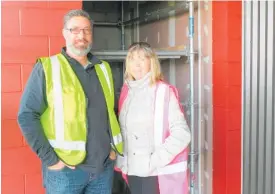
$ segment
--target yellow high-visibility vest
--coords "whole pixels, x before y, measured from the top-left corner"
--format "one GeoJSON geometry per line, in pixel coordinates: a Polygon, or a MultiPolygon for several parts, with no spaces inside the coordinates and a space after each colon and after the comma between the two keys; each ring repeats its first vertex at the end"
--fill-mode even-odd
{"type": "MultiPolygon", "coordinates": [[[[60,159],[69,165],[76,165],[81,163],[85,159],[86,153],[87,129],[87,121],[86,110],[87,106],[86,97],[82,87],[76,75],[65,57],[61,53],[50,57],[40,58],[45,73],[46,85],[46,94],[48,105],[46,110],[41,117],[41,121],[46,137],[60,159]]],[[[115,97],[112,74],[109,64],[103,60],[102,63],[95,65],[95,69],[104,93],[107,107],[111,131],[110,131],[112,138],[112,146],[119,154],[123,154],[123,143],[119,124],[114,109],[115,97]]]]}

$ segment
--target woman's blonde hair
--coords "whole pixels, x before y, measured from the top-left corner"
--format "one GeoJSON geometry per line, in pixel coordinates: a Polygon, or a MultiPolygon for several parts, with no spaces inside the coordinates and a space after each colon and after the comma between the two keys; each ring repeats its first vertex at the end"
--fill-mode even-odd
{"type": "Polygon", "coordinates": [[[129,46],[128,52],[127,54],[125,64],[126,62],[125,79],[128,80],[134,80],[134,78],[131,74],[129,66],[131,62],[133,55],[134,52],[139,51],[143,51],[145,56],[149,58],[150,60],[150,71],[152,72],[151,77],[151,84],[154,84],[161,80],[163,80],[163,75],[162,75],[160,63],[157,56],[155,52],[148,43],[144,42],[135,42],[129,46]]]}

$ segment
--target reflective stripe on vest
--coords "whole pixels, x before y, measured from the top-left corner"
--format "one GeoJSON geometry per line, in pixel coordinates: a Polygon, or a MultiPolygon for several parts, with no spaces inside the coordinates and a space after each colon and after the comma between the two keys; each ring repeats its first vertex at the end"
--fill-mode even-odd
{"type": "Polygon", "coordinates": [[[119,124],[117,120],[117,117],[114,111],[115,97],[114,98],[115,93],[113,87],[113,81],[111,77],[111,70],[108,64],[101,64],[95,66],[96,72],[99,77],[105,76],[103,77],[107,78],[104,80],[100,79],[100,83],[101,83],[103,90],[104,96],[105,94],[109,118],[111,129],[112,141],[112,145],[113,149],[117,151],[118,153],[122,155],[123,153],[123,141],[121,133],[119,124]],[[103,86],[107,84],[108,86],[108,90],[105,86],[104,88],[103,86]]]}
{"type": "MultiPolygon", "coordinates": [[[[165,139],[164,135],[165,135],[163,131],[164,130],[165,125],[164,127],[164,122],[159,122],[164,120],[164,111],[168,111],[170,110],[165,110],[165,102],[167,102],[166,96],[171,94],[170,93],[170,89],[167,85],[160,83],[157,87],[155,100],[154,129],[154,142],[156,147],[161,146],[159,145],[163,144],[163,139],[165,139]],[[159,129],[163,129],[163,130],[162,130],[159,129]]],[[[159,169],[158,170],[158,175],[171,174],[182,172],[186,171],[187,167],[187,161],[183,161],[178,163],[168,165],[159,169]]]]}
{"type": "Polygon", "coordinates": [[[115,136],[113,136],[114,144],[117,145],[123,142],[123,139],[121,133],[115,136]]]}
{"type": "Polygon", "coordinates": [[[49,139],[49,141],[52,147],[65,150],[78,150],[85,151],[85,146],[86,142],[84,141],[65,141],[64,135],[65,135],[64,123],[63,102],[62,93],[62,89],[60,69],[60,63],[57,57],[57,55],[55,55],[51,57],[50,58],[52,66],[52,74],[53,88],[53,92],[54,98],[53,96],[54,106],[54,115],[55,135],[56,140],[49,139]]]}
{"type": "Polygon", "coordinates": [[[54,140],[49,140],[50,143],[52,147],[61,149],[66,150],[74,150],[85,151],[85,142],[81,141],[72,141],[74,142],[70,141],[71,142],[66,141],[54,140]]]}
{"type": "Polygon", "coordinates": [[[107,70],[104,64],[100,64],[100,67],[104,74],[106,78],[110,93],[111,95],[113,91],[112,92],[111,82],[107,72],[107,70]]]}
{"type": "MultiPolygon", "coordinates": [[[[106,78],[109,89],[110,95],[114,95],[114,91],[113,90],[112,92],[111,81],[108,75],[107,70],[104,64],[100,64],[100,67],[106,78]]],[[[123,142],[123,139],[121,133],[120,133],[117,135],[113,136],[113,140],[115,145],[117,145],[123,142]]]]}
{"type": "MultiPolygon", "coordinates": [[[[110,79],[108,75],[107,69],[106,69],[105,65],[101,63],[100,65],[99,65],[106,78],[107,82],[107,83],[109,87],[110,94],[111,96],[114,95],[114,90],[113,92],[112,87],[110,79]]],[[[113,140],[115,145],[117,145],[123,142],[122,136],[120,132],[118,135],[113,136],[113,140]]]]}

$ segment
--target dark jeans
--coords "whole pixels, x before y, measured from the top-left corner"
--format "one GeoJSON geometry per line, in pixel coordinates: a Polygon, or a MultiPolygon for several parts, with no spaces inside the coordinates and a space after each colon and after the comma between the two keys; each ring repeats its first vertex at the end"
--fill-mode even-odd
{"type": "Polygon", "coordinates": [[[156,176],[148,177],[142,177],[132,176],[128,176],[128,181],[131,194],[159,194],[158,179],[156,176]]]}
{"type": "Polygon", "coordinates": [[[54,170],[44,169],[44,185],[46,189],[46,194],[111,194],[112,190],[113,177],[114,169],[113,171],[114,166],[114,162],[108,159],[107,163],[106,161],[104,172],[98,175],[97,176],[91,173],[86,172],[79,168],[73,169],[66,167],[61,170],[54,170]]]}

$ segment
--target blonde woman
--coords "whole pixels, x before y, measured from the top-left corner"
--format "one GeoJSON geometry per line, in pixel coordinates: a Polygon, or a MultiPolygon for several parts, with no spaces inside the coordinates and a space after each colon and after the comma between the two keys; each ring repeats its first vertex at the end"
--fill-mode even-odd
{"type": "Polygon", "coordinates": [[[124,150],[124,156],[117,156],[116,169],[122,172],[128,184],[132,194],[188,194],[187,167],[187,148],[191,138],[189,128],[186,122],[178,97],[177,89],[163,81],[160,64],[156,54],[151,48],[148,43],[140,42],[130,45],[126,59],[125,83],[123,86],[119,102],[119,117],[123,138],[125,143],[124,150]]]}

